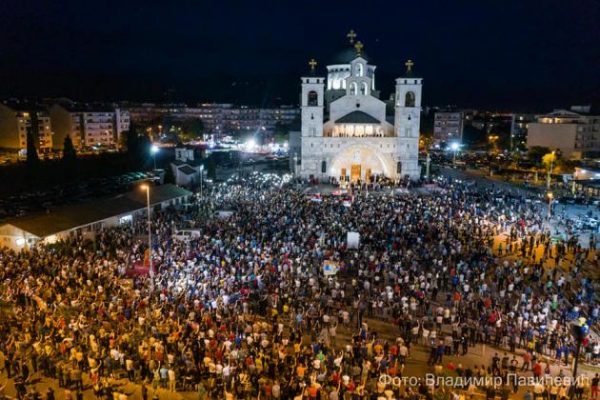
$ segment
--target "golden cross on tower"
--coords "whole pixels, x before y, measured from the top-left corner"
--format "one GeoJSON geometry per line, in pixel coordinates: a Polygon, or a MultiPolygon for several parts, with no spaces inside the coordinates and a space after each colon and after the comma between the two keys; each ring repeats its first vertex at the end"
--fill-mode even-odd
{"type": "Polygon", "coordinates": [[[309,64],[311,71],[315,71],[317,65],[317,61],[313,58],[309,61],[308,65],[309,64]]]}
{"type": "Polygon", "coordinates": [[[362,50],[364,46],[361,41],[357,41],[355,45],[354,46],[356,50],[358,55],[360,55],[362,54],[362,50]]]}
{"type": "Polygon", "coordinates": [[[347,36],[349,39],[350,44],[354,44],[355,39],[357,36],[357,35],[353,29],[351,29],[347,36]]]}
{"type": "Polygon", "coordinates": [[[412,67],[414,66],[414,62],[413,61],[409,59],[405,64],[405,65],[407,69],[407,73],[413,72],[412,71],[412,67]]]}

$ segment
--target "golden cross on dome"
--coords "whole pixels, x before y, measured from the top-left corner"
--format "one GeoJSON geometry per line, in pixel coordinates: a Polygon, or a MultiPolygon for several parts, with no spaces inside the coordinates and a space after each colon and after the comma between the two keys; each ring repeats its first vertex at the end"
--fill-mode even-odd
{"type": "Polygon", "coordinates": [[[405,65],[407,69],[407,73],[413,72],[412,71],[412,67],[414,66],[414,62],[413,61],[409,59],[405,64],[405,65]]]}
{"type": "Polygon", "coordinates": [[[313,58],[309,61],[308,65],[309,64],[311,71],[315,71],[317,65],[317,61],[313,58]]]}
{"type": "Polygon", "coordinates": [[[351,29],[347,36],[349,39],[350,44],[354,44],[355,39],[357,36],[357,35],[353,29],[351,29]]]}
{"type": "Polygon", "coordinates": [[[362,54],[362,50],[364,46],[361,41],[357,41],[355,45],[354,46],[356,50],[358,55],[360,55],[362,54]]]}

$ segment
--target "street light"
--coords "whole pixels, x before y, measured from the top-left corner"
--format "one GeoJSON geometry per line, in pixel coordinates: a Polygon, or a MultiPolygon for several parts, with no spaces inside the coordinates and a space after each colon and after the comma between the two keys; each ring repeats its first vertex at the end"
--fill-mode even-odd
{"type": "Polygon", "coordinates": [[[142,190],[146,191],[147,203],[147,214],[148,236],[148,246],[149,274],[151,278],[154,277],[154,273],[152,261],[152,248],[151,225],[151,219],[150,196],[150,187],[147,183],[140,186],[142,190]]]}
{"type": "Polygon", "coordinates": [[[159,149],[156,145],[152,145],[150,149],[150,151],[153,157],[154,169],[155,171],[156,169],[156,154],[158,153],[159,149]]]}
{"type": "Polygon", "coordinates": [[[200,195],[202,199],[203,197],[203,178],[204,164],[200,165],[200,195]]]}
{"type": "Polygon", "coordinates": [[[554,158],[555,160],[555,155],[556,151],[553,151],[551,152],[552,156],[550,159],[550,163],[549,168],[547,174],[547,189],[550,189],[551,181],[551,176],[553,168],[554,158]]]}
{"type": "Polygon", "coordinates": [[[549,220],[551,217],[551,207],[553,199],[553,194],[552,192],[548,192],[547,194],[548,200],[548,209],[547,216],[549,220]]]}
{"type": "Polygon", "coordinates": [[[450,144],[451,151],[452,149],[453,151],[453,166],[455,166],[456,160],[456,154],[460,146],[459,143],[455,142],[454,142],[450,144]]]}

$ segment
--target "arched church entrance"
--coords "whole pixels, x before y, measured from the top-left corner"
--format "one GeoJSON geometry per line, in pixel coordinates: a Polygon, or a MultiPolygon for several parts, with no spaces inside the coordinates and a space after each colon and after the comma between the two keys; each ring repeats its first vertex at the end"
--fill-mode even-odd
{"type": "Polygon", "coordinates": [[[390,161],[387,160],[387,156],[380,154],[376,149],[369,146],[361,145],[348,146],[334,157],[331,163],[331,175],[335,177],[341,182],[370,182],[375,178],[384,176],[389,177],[393,172],[388,165],[390,161]]]}

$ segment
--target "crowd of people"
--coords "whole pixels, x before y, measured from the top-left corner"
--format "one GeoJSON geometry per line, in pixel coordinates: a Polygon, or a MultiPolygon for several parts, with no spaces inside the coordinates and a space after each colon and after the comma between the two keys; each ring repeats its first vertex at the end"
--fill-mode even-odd
{"type": "MultiPolygon", "coordinates": [[[[314,197],[286,180],[256,173],[243,180],[217,185],[185,209],[169,209],[153,213],[153,274],[132,273],[134,265],[145,261],[145,219],[100,231],[92,242],[75,235],[66,241],[21,252],[0,251],[0,371],[15,384],[18,399],[83,398],[84,394],[106,399],[169,398],[169,393],[192,392],[200,399],[431,399],[436,388],[422,382],[417,385],[394,385],[388,378],[406,376],[418,351],[428,351],[426,371],[449,372],[463,376],[506,376],[507,370],[537,376],[550,373],[550,364],[566,369],[573,359],[578,343],[569,330],[572,321],[585,316],[592,332],[598,320],[597,282],[581,273],[585,263],[596,263],[595,238],[583,249],[575,237],[555,238],[537,204],[517,197],[439,178],[433,190],[417,189],[399,194],[386,190],[314,197]],[[489,362],[479,357],[476,366],[467,358],[483,344],[497,353],[489,362]],[[54,379],[60,389],[37,390],[34,376],[54,379]],[[173,239],[177,229],[185,225],[198,233],[184,240],[173,239]],[[360,233],[359,249],[347,248],[348,231],[360,233]],[[324,274],[323,265],[327,260],[340,266],[336,275],[324,274]],[[140,384],[134,393],[124,381],[140,384]]],[[[600,363],[600,343],[592,333],[581,343],[581,361],[600,363]]],[[[546,387],[540,395],[555,400],[565,389],[546,387]]],[[[508,396],[508,384],[500,393],[508,396]]],[[[6,387],[0,384],[0,399],[6,387]]]]}

